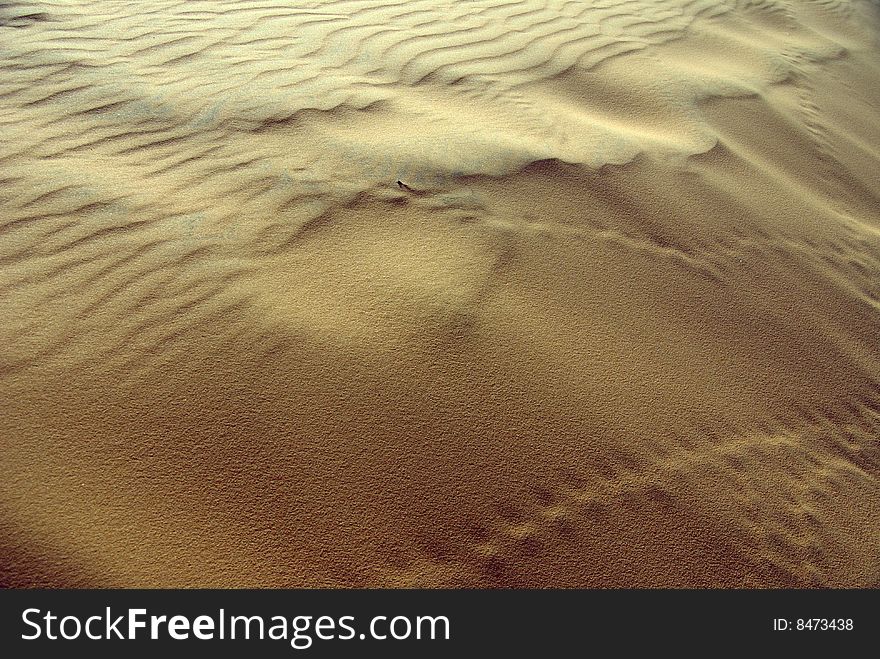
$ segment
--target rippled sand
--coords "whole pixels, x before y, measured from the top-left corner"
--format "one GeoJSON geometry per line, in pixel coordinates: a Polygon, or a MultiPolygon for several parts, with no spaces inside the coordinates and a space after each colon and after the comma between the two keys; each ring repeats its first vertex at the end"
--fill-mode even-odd
{"type": "Polygon", "coordinates": [[[0,584],[11,586],[879,586],[880,568],[880,4],[863,0],[474,0],[442,3],[425,0],[74,2],[3,2],[0,11],[0,584]]]}

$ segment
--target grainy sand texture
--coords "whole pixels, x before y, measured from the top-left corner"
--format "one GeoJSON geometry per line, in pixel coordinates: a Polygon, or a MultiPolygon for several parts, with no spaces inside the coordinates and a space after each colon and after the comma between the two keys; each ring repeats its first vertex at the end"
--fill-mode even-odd
{"type": "Polygon", "coordinates": [[[383,587],[843,587],[880,586],[880,6],[876,0],[503,0],[163,1],[58,0],[0,3],[0,580],[4,586],[383,587]]]}

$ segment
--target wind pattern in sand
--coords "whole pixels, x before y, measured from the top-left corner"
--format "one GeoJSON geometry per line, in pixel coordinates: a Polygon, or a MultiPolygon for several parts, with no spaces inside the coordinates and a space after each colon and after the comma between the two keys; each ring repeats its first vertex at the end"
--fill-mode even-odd
{"type": "Polygon", "coordinates": [[[94,2],[0,2],[0,453],[0,580],[4,585],[381,586],[393,585],[860,586],[880,584],[880,213],[876,3],[771,0],[263,1],[94,2]]]}

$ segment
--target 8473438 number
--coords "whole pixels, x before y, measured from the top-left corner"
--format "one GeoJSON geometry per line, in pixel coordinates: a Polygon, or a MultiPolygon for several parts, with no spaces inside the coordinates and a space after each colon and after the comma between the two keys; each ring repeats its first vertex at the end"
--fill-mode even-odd
{"type": "Polygon", "coordinates": [[[826,631],[830,630],[841,631],[852,631],[854,623],[852,619],[833,619],[812,618],[808,619],[797,619],[795,625],[795,629],[799,631],[809,630],[814,631],[826,631]]]}

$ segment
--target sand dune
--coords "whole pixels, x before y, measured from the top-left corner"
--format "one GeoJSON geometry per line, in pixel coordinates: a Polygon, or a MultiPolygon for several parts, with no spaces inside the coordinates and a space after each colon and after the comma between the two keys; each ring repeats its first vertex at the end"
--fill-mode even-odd
{"type": "Polygon", "coordinates": [[[77,0],[0,3],[0,402],[0,583],[7,586],[880,586],[880,4],[865,0],[534,0],[285,2],[280,0],[105,2],[77,0]]]}

